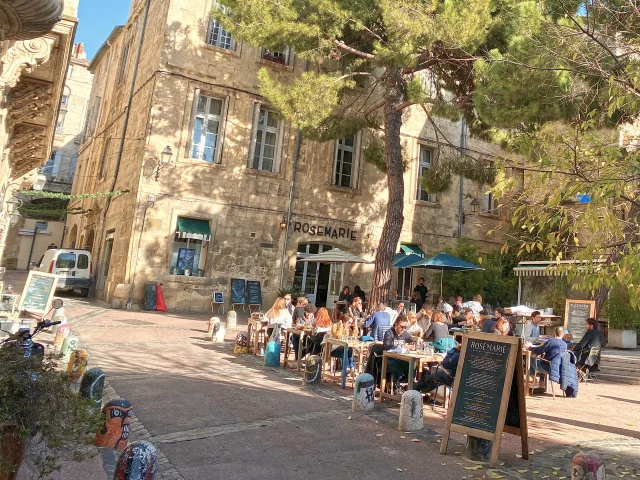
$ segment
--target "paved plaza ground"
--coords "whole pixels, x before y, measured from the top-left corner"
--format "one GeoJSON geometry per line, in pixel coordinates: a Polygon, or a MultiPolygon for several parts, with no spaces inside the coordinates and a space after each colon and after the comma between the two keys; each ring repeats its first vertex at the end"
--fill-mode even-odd
{"type": "MultiPolygon", "coordinates": [[[[527,397],[531,462],[519,458],[520,438],[504,435],[498,469],[464,459],[464,437],[454,433],[447,457],[438,453],[446,409],[425,407],[425,431],[417,435],[397,431],[398,405],[387,402],[370,413],[351,412],[351,390],[328,383],[314,389],[301,386],[301,377],[293,370],[264,368],[262,357],[232,354],[235,332],[246,329],[246,318],[241,317],[237,328],[228,331],[224,345],[203,340],[210,314],[202,315],[113,310],[101,303],[70,295],[65,296],[65,309],[74,334],[80,337],[82,347],[90,352],[90,366],[104,369],[108,382],[104,400],[120,397],[131,401],[135,413],[130,440],[146,439],[158,448],[161,479],[314,479],[337,478],[374,480],[399,477],[451,479],[500,478],[570,478],[571,457],[580,451],[596,451],[607,459],[607,474],[619,477],[640,478],[640,386],[607,383],[581,384],[578,399],[544,396],[527,397]]],[[[110,451],[101,451],[101,455],[80,464],[65,462],[56,479],[111,479],[116,456],[110,451]]],[[[25,467],[18,478],[31,478],[25,467]]],[[[16,275],[13,286],[19,288],[21,275],[16,275]]],[[[42,335],[41,341],[47,345],[51,339],[42,335]]]]}

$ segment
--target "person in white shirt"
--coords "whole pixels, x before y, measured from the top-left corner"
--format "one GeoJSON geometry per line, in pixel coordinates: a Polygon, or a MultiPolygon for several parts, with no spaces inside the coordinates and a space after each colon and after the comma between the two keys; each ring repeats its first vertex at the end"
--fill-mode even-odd
{"type": "Polygon", "coordinates": [[[534,311],[531,315],[531,321],[526,324],[524,328],[524,337],[525,341],[530,343],[534,343],[540,335],[540,329],[541,315],[539,311],[534,311]]]}
{"type": "Polygon", "coordinates": [[[472,301],[469,301],[462,304],[463,309],[464,308],[470,308],[473,312],[474,316],[478,316],[481,310],[483,310],[482,303],[482,299],[481,295],[475,295],[472,301]]]}
{"type": "Polygon", "coordinates": [[[287,307],[285,299],[281,297],[278,297],[271,308],[265,313],[265,318],[268,322],[267,335],[270,337],[276,325],[280,325],[281,329],[292,328],[292,316],[287,307]]]}

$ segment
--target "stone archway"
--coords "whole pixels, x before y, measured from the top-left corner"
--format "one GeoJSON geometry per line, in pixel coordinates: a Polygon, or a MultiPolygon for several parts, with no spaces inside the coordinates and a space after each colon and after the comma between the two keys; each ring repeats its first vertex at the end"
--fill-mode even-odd
{"type": "Polygon", "coordinates": [[[77,240],[77,236],[78,230],[77,225],[74,225],[71,229],[68,242],[69,247],[73,249],[76,248],[77,240]]]}
{"type": "Polygon", "coordinates": [[[95,237],[93,229],[91,230],[90,230],[87,236],[87,241],[86,239],[85,245],[86,249],[93,253],[94,241],[95,237]]]}

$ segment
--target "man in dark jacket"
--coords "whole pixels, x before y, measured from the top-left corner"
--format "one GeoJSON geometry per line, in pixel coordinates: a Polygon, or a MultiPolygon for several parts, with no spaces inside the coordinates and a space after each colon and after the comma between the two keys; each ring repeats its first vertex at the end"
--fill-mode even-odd
{"type": "Polygon", "coordinates": [[[453,385],[460,355],[461,346],[460,344],[455,347],[451,348],[445,357],[441,366],[439,366],[433,375],[425,373],[419,382],[414,385],[414,390],[425,392],[430,392],[436,389],[438,385],[444,384],[449,387],[453,385]]]}
{"type": "Polygon", "coordinates": [[[528,348],[532,353],[536,354],[540,358],[536,358],[535,364],[532,364],[530,374],[535,376],[535,370],[549,374],[551,381],[559,383],[560,379],[561,359],[562,353],[567,350],[567,346],[563,339],[564,335],[564,331],[563,327],[555,327],[555,337],[548,339],[543,345],[537,346],[525,346],[522,348],[528,348]]]}
{"type": "Polygon", "coordinates": [[[582,367],[587,363],[593,363],[587,366],[591,367],[598,363],[598,360],[593,359],[589,362],[588,362],[591,348],[604,346],[605,342],[604,336],[598,329],[598,321],[594,318],[588,318],[586,321],[586,332],[580,341],[573,350],[577,360],[577,366],[582,367]]]}

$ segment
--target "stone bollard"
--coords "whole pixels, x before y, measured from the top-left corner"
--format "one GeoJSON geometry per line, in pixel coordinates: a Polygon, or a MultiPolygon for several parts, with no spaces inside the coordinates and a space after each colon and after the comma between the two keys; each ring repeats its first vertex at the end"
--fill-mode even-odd
{"type": "Polygon", "coordinates": [[[127,446],[132,412],[131,402],[121,399],[119,400],[113,400],[107,403],[103,409],[104,423],[96,435],[96,446],[111,448],[121,451],[127,446]]]}
{"type": "Polygon", "coordinates": [[[62,324],[58,326],[55,337],[53,345],[56,347],[61,347],[63,344],[65,338],[69,335],[71,330],[69,325],[67,324],[62,324]]]}
{"type": "Polygon", "coordinates": [[[355,380],[352,407],[353,410],[371,410],[374,408],[375,388],[375,380],[373,376],[367,373],[362,373],[357,376],[355,380]]]}
{"type": "Polygon", "coordinates": [[[223,343],[225,339],[226,331],[224,324],[223,325],[220,321],[214,325],[214,327],[213,334],[211,340],[216,343],[223,343]]]}
{"type": "Polygon", "coordinates": [[[237,332],[234,348],[234,354],[245,354],[249,353],[249,349],[248,332],[237,332]]]}
{"type": "Polygon", "coordinates": [[[73,351],[78,350],[79,341],[78,337],[74,335],[68,335],[63,341],[62,345],[61,352],[60,352],[62,356],[61,360],[63,364],[68,362],[73,351]]]}
{"type": "Polygon", "coordinates": [[[418,431],[424,429],[423,416],[422,396],[420,392],[415,390],[409,390],[403,393],[400,407],[399,424],[398,429],[401,431],[418,431]]]}
{"type": "Polygon", "coordinates": [[[305,360],[305,366],[302,386],[309,385],[315,386],[320,385],[321,381],[322,366],[321,357],[317,355],[309,355],[305,360]]]}
{"type": "Polygon", "coordinates": [[[220,321],[221,321],[219,317],[211,317],[208,323],[207,334],[205,335],[205,339],[210,339],[212,338],[214,329],[216,324],[220,323],[220,321]]]}
{"type": "Polygon", "coordinates": [[[237,324],[237,313],[233,310],[232,310],[227,313],[227,320],[226,325],[228,329],[236,328],[237,324]]]}
{"type": "Polygon", "coordinates": [[[87,371],[86,371],[82,378],[80,386],[80,396],[91,399],[95,401],[95,407],[96,411],[100,410],[102,406],[102,401],[105,379],[105,374],[100,368],[93,368],[87,371]]]}
{"type": "Polygon", "coordinates": [[[137,441],[125,448],[118,460],[113,478],[113,480],[155,480],[157,477],[157,453],[155,448],[151,443],[144,441],[137,441]]]}
{"type": "Polygon", "coordinates": [[[269,341],[266,348],[265,355],[265,367],[280,367],[280,363],[281,343],[278,341],[269,341]]]}
{"type": "MultiPolygon", "coordinates": [[[[51,319],[52,322],[58,321],[62,322],[59,324],[61,325],[67,324],[67,319],[65,313],[64,307],[60,307],[62,308],[55,310],[53,315],[51,319]]],[[[53,325],[55,326],[51,327],[51,331],[52,335],[56,336],[59,325],[53,325]]]]}
{"type": "Polygon", "coordinates": [[[493,447],[493,441],[488,440],[475,437],[471,436],[467,436],[466,447],[466,457],[470,459],[476,461],[486,461],[490,460],[492,447],[493,447]]]}
{"type": "Polygon", "coordinates": [[[605,480],[606,476],[605,465],[601,457],[595,454],[585,454],[581,453],[574,456],[572,463],[572,469],[571,480],[605,480]]]}
{"type": "Polygon", "coordinates": [[[67,367],[66,372],[69,378],[74,382],[80,379],[83,375],[85,371],[87,365],[88,359],[88,355],[86,351],[82,350],[76,350],[71,353],[69,361],[67,367]]]}

